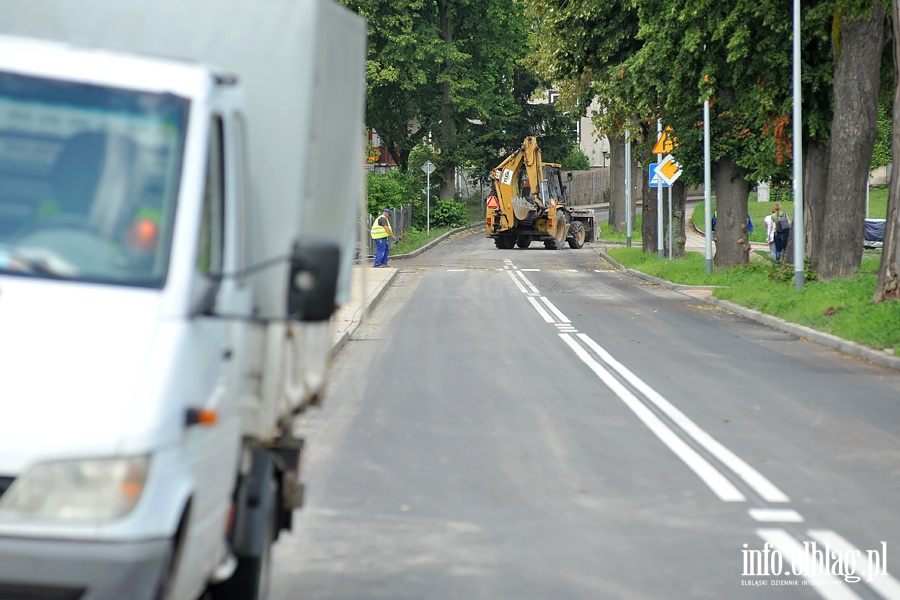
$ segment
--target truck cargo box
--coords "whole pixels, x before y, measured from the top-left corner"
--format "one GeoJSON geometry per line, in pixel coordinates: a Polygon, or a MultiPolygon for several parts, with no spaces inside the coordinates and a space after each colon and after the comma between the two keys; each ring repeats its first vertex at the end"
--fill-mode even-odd
{"type": "MultiPolygon", "coordinates": [[[[357,216],[363,195],[365,22],[362,18],[327,0],[158,0],[149,5],[145,0],[4,0],[0,5],[0,33],[50,39],[88,47],[155,55],[210,64],[238,78],[246,94],[252,197],[266,202],[254,202],[248,264],[257,264],[286,254],[296,239],[310,236],[327,237],[341,245],[341,262],[336,303],[349,299],[351,265],[356,251],[357,216]]],[[[261,316],[285,314],[288,263],[283,261],[257,275],[264,280],[257,288],[256,306],[261,316]]]]}

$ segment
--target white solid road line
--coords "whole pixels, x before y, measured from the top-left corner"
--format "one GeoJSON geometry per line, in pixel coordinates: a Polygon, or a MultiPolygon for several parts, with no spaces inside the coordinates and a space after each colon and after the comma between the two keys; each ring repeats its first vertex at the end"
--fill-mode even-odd
{"type": "Polygon", "coordinates": [[[844,573],[854,572],[884,598],[894,600],[900,598],[900,582],[888,573],[884,562],[886,551],[886,542],[877,548],[868,549],[864,551],[859,550],[848,541],[834,531],[816,529],[807,531],[813,539],[825,545],[828,550],[839,554],[844,573]]]}
{"type": "Polygon", "coordinates": [[[535,294],[539,293],[538,289],[534,286],[520,270],[516,270],[515,272],[517,276],[521,279],[528,288],[530,292],[535,293],[535,294]]]}
{"type": "Polygon", "coordinates": [[[507,270],[506,272],[510,277],[519,290],[521,292],[524,294],[528,292],[521,282],[516,278],[516,276],[512,270],[507,270]]]}
{"type": "Polygon", "coordinates": [[[527,299],[547,323],[554,323],[553,317],[538,303],[536,298],[530,295],[527,299]]]}
{"type": "Polygon", "coordinates": [[[560,323],[570,323],[570,320],[547,298],[541,295],[540,300],[555,314],[560,323]]]}
{"type": "MultiPolygon", "coordinates": [[[[529,295],[527,299],[546,323],[555,324],[562,340],[625,404],[643,423],[723,501],[732,502],[746,501],[746,497],[725,475],[694,449],[627,387],[619,378],[626,382],[664,414],[688,436],[734,473],[765,501],[776,503],[790,502],[788,496],[752,467],[716,440],[587,335],[576,331],[568,318],[546,297],[529,295]]],[[[814,541],[801,543],[786,530],[778,528],[760,528],[755,533],[777,551],[780,573],[769,570],[776,563],[762,562],[771,558],[770,550],[744,550],[744,576],[802,576],[817,593],[827,600],[860,600],[850,585],[866,583],[885,599],[900,599],[900,582],[885,571],[886,543],[882,542],[879,548],[861,551],[834,531],[822,529],[812,529],[807,532],[814,541]],[[748,566],[764,572],[748,573],[748,566]]],[[[800,523],[805,520],[797,511],[787,508],[750,508],[747,513],[758,522],[800,523]]],[[[522,294],[540,294],[536,287],[506,258],[508,273],[522,294]]]]}
{"type": "Polygon", "coordinates": [[[704,481],[721,500],[728,502],[745,501],[745,497],[731,482],[675,433],[641,401],[598,362],[569,334],[561,332],[560,337],[575,353],[636,415],[668,448],[704,481]]]}
{"type": "MultiPolygon", "coordinates": [[[[816,585],[812,588],[827,600],[859,600],[859,596],[851,590],[849,586],[837,577],[831,574],[819,558],[809,553],[809,547],[803,545],[799,542],[784,529],[759,529],[755,532],[779,552],[779,557],[787,564],[782,564],[782,575],[791,576],[795,573],[816,585]]],[[[767,575],[771,565],[764,565],[767,575]]]]}
{"type": "Polygon", "coordinates": [[[790,522],[794,523],[799,522],[803,522],[804,518],[796,511],[792,509],[776,508],[750,508],[747,513],[754,519],[760,522],[781,522],[785,523],[790,522]]]}
{"type": "Polygon", "coordinates": [[[610,354],[585,334],[579,334],[579,338],[598,355],[601,360],[616,371],[671,419],[677,425],[718,460],[728,467],[743,480],[767,502],[789,502],[788,496],[752,467],[720,443],[698,426],[678,409],[618,361],[610,354]]]}
{"type": "MultiPolygon", "coordinates": [[[[622,364],[586,334],[560,329],[560,336],[576,353],[641,419],[662,440],[722,499],[728,501],[743,501],[747,498],[720,472],[708,461],[682,440],[615,377],[607,367],[617,373],[663,413],[686,434],[724,465],[730,469],[763,499],[768,502],[789,502],[788,496],[752,467],[698,426],[682,412],[622,364]],[[600,363],[572,338],[571,332],[599,358],[600,363]],[[640,409],[631,406],[632,400],[640,405],[652,418],[645,419],[638,413],[640,409]],[[679,441],[673,445],[666,442],[671,436],[679,441]],[[661,433],[660,427],[669,433],[661,433]]],[[[569,324],[571,320],[544,296],[538,297],[557,319],[559,323],[531,296],[528,300],[546,323],[569,324]]],[[[516,270],[517,275],[532,289],[539,293],[526,277],[516,270]]],[[[518,289],[525,293],[522,284],[513,277],[518,289]]],[[[515,268],[511,262],[506,262],[509,267],[515,268]]]]}

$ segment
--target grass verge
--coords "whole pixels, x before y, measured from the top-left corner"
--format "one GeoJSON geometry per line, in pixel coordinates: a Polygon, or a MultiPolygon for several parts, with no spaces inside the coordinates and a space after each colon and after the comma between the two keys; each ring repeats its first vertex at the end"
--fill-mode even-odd
{"type": "Polygon", "coordinates": [[[800,291],[795,290],[792,277],[784,278],[784,269],[769,260],[752,262],[745,266],[706,274],[705,258],[697,252],[688,252],[683,260],[660,260],[656,254],[644,254],[640,248],[617,248],[608,249],[607,253],[626,267],[678,284],[718,286],[712,292],[715,297],[824,332],[878,349],[891,351],[895,356],[900,356],[900,301],[872,304],[881,252],[868,250],[855,277],[827,282],[814,281],[806,283],[800,291]]]}

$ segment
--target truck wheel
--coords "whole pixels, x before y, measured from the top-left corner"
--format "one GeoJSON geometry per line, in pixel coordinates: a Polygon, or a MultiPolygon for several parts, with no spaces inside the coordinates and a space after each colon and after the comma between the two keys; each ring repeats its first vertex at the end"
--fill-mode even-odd
{"type": "Polygon", "coordinates": [[[265,600],[268,596],[271,574],[271,552],[274,541],[278,506],[278,489],[275,481],[272,479],[268,482],[271,487],[269,497],[271,501],[267,509],[268,514],[266,530],[264,534],[260,556],[256,557],[238,557],[238,566],[230,579],[216,586],[211,589],[211,600],[265,600]]]}
{"type": "Polygon", "coordinates": [[[532,237],[528,236],[521,235],[517,237],[516,244],[519,248],[524,249],[528,248],[532,241],[532,237]]]}
{"type": "Polygon", "coordinates": [[[571,236],[568,240],[569,247],[573,249],[579,249],[583,247],[586,235],[583,223],[579,221],[573,221],[569,227],[571,236]]]}

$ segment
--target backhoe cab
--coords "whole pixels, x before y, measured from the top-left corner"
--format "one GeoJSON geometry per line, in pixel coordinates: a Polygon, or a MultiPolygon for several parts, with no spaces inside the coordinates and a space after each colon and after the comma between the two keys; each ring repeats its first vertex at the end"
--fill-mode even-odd
{"type": "Polygon", "coordinates": [[[593,209],[574,209],[567,207],[565,195],[566,187],[562,182],[560,165],[542,162],[541,151],[535,137],[526,137],[521,146],[491,172],[494,194],[486,199],[486,236],[493,238],[497,249],[528,248],[533,240],[541,240],[547,249],[561,249],[566,242],[572,248],[581,248],[585,242],[594,241],[595,219],[593,209]]]}

